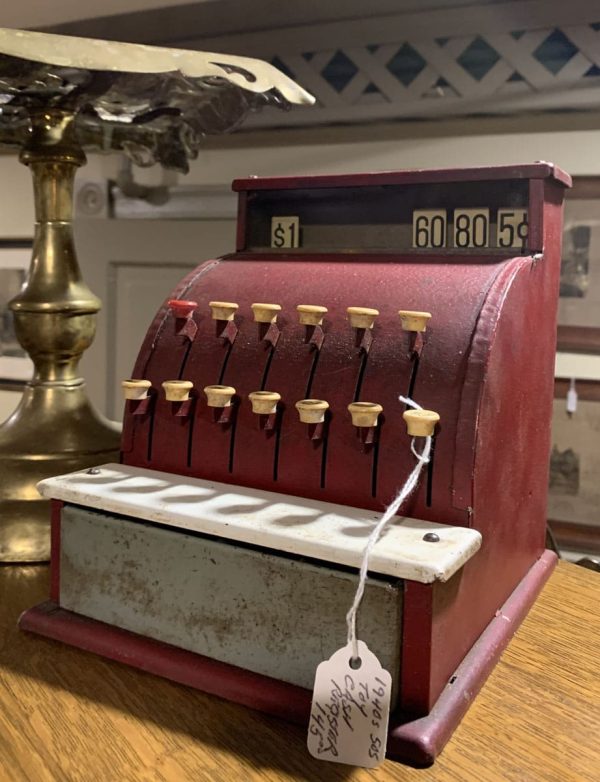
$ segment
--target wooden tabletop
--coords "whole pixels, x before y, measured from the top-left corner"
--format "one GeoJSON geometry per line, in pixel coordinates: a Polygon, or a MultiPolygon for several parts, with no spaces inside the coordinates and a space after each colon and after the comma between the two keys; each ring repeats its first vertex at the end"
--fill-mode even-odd
{"type": "Polygon", "coordinates": [[[316,761],[305,750],[305,732],[299,728],[141,672],[17,630],[18,613],[48,596],[47,568],[0,566],[0,780],[59,782],[66,780],[175,782],[248,782],[274,780],[363,780],[439,782],[563,782],[600,780],[600,575],[562,562],[512,643],[433,768],[418,771],[389,761],[372,771],[316,761]]]}

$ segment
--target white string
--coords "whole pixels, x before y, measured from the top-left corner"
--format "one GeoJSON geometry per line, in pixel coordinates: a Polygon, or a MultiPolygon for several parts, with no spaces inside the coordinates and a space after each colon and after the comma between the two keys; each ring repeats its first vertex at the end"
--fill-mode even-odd
{"type": "MultiPolygon", "coordinates": [[[[422,453],[418,453],[415,448],[415,437],[411,442],[411,450],[417,459],[417,463],[395,498],[387,508],[380,520],[371,532],[365,547],[361,564],[359,581],[352,606],[346,616],[348,631],[348,637],[347,642],[352,644],[352,660],[358,659],[358,641],[356,635],[356,619],[359,606],[363,596],[368,569],[369,559],[373,549],[385,529],[394,518],[402,505],[416,487],[423,467],[429,463],[431,450],[432,440],[431,436],[426,436],[422,453]]],[[[407,397],[399,396],[401,402],[416,409],[422,409],[420,405],[407,397]]]]}

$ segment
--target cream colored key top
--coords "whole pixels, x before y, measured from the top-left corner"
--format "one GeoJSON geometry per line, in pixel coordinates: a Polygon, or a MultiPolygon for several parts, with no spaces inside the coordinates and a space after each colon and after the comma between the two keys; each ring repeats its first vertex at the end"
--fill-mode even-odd
{"type": "Polygon", "coordinates": [[[254,321],[260,323],[276,323],[278,313],[282,310],[281,305],[269,303],[254,303],[251,305],[254,315],[254,321]]]}
{"type": "Polygon", "coordinates": [[[193,384],[191,381],[181,380],[167,380],[162,383],[166,400],[172,402],[181,402],[186,401],[190,398],[189,393],[193,389],[193,384]]]}
{"type": "Polygon", "coordinates": [[[142,400],[148,398],[148,391],[151,387],[152,383],[148,380],[142,379],[126,379],[121,382],[124,398],[127,400],[142,400]]]}
{"type": "Polygon", "coordinates": [[[378,417],[383,412],[383,408],[380,404],[371,402],[353,402],[348,405],[348,409],[351,415],[353,425],[357,427],[376,427],[378,424],[378,417]]]}
{"type": "Polygon", "coordinates": [[[352,306],[347,308],[347,312],[349,316],[351,326],[355,328],[372,329],[376,318],[379,314],[379,310],[375,309],[363,307],[352,306]]]}
{"type": "Polygon", "coordinates": [[[300,324],[313,326],[322,325],[324,315],[328,312],[327,307],[316,305],[301,304],[296,307],[298,314],[300,324]]]}
{"type": "Polygon", "coordinates": [[[212,319],[222,321],[230,321],[234,320],[235,314],[239,307],[238,303],[219,301],[210,301],[209,306],[211,310],[212,319]]]}
{"type": "Polygon", "coordinates": [[[433,436],[437,424],[440,420],[439,414],[435,411],[420,409],[410,409],[403,412],[403,417],[406,423],[409,436],[416,437],[422,437],[433,436]]]}
{"type": "Polygon", "coordinates": [[[259,415],[270,415],[276,413],[278,403],[281,399],[281,395],[277,392],[265,391],[256,391],[248,394],[248,397],[252,405],[252,412],[259,415]]]}
{"type": "Polygon", "coordinates": [[[232,399],[236,392],[235,388],[231,386],[221,385],[210,385],[203,388],[203,390],[207,398],[207,406],[215,408],[221,408],[230,407],[232,403],[232,399]]]}
{"type": "Polygon", "coordinates": [[[428,322],[432,317],[429,312],[399,310],[398,315],[400,316],[402,328],[406,331],[417,332],[425,332],[428,322]]]}
{"type": "Polygon", "coordinates": [[[329,408],[329,404],[326,400],[314,399],[304,399],[294,403],[299,415],[301,423],[314,424],[321,423],[324,421],[326,412],[329,408]]]}

